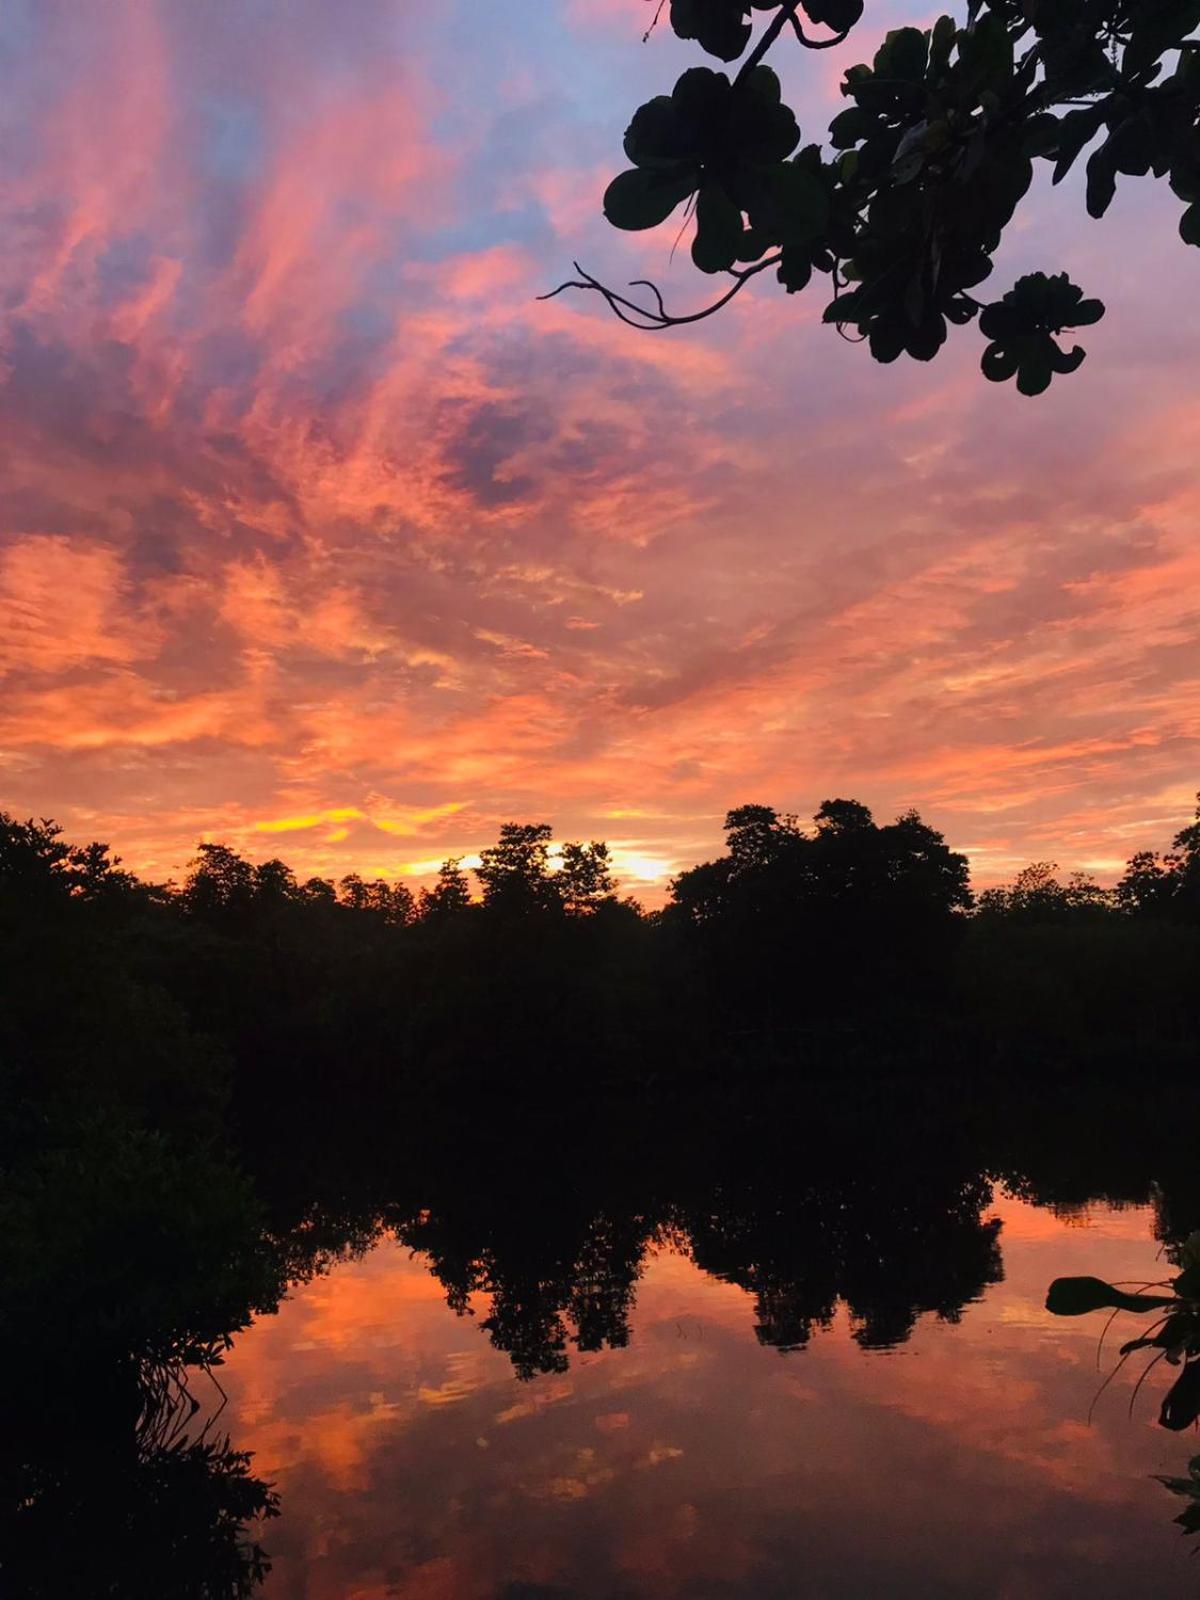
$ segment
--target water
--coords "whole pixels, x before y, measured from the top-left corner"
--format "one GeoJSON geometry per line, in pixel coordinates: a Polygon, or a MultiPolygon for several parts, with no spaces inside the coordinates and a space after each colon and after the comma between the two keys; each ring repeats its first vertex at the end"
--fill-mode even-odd
{"type": "Polygon", "coordinates": [[[1194,1594],[1197,1568],[1171,1519],[1180,1506],[1149,1474],[1179,1472],[1197,1444],[1155,1426],[1163,1384],[1152,1374],[1129,1418],[1134,1363],[1088,1411],[1115,1355],[1116,1339],[1096,1366],[1101,1318],[1053,1319],[1042,1308],[1049,1280],[1071,1273],[1140,1280],[1163,1275],[1150,1205],[1035,1206],[996,1186],[967,1183],[967,1201],[926,1214],[899,1188],[864,1226],[853,1195],[824,1195],[820,1226],[806,1227],[806,1206],[748,1215],[741,1195],[663,1221],[644,1215],[594,1222],[573,1262],[546,1210],[513,1217],[501,1198],[448,1225],[421,1211],[358,1258],[339,1261],[238,1337],[221,1379],[230,1397],[222,1422],[281,1494],[282,1516],[262,1533],[273,1562],[265,1600],[782,1600],[920,1596],[1040,1600],[1194,1594]]]}

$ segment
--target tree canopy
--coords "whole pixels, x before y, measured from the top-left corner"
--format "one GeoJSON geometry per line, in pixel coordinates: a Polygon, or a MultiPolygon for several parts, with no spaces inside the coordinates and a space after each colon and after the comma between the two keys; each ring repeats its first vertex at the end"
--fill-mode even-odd
{"type": "Polygon", "coordinates": [[[653,229],[682,207],[684,223],[695,222],[691,256],[698,269],[728,281],[720,296],[700,311],[673,316],[655,285],[639,279],[637,299],[617,292],[575,264],[581,277],[559,287],[597,291],[621,320],[646,329],[691,323],[722,308],[758,274],[772,270],[790,295],[827,279],[824,321],[867,345],[877,361],[931,360],[945,344],[950,327],[976,322],[986,342],[980,362],[984,376],[1035,396],[1085,359],[1071,332],[1099,321],[1105,308],[1061,273],[1029,272],[996,299],[980,298],[998,248],[1042,161],[1059,184],[1086,150],[1086,208],[1097,219],[1112,203],[1119,175],[1165,177],[1184,206],[1178,228],[1185,243],[1200,246],[1200,0],[970,0],[963,23],[943,14],[931,28],[903,27],[889,32],[870,63],[849,66],[840,85],[848,106],[833,118],[824,143],[807,143],[767,56],[782,38],[814,51],[842,44],[862,17],[864,0],[668,0],[673,32],[724,63],[739,63],[734,74],[696,65],[634,113],[623,142],[630,166],[612,180],[603,199],[606,218],[621,230],[653,229]],[[770,14],[752,45],[758,12],[770,14]]]}

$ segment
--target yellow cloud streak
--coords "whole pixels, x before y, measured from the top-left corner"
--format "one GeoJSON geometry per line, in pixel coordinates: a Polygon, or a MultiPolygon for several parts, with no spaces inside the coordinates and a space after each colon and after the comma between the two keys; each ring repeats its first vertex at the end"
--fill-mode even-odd
{"type": "Polygon", "coordinates": [[[362,818],[365,814],[356,808],[336,808],[309,815],[256,822],[254,828],[256,832],[269,833],[280,833],[305,830],[327,823],[338,823],[362,818]]]}
{"type": "MultiPolygon", "coordinates": [[[[340,824],[357,820],[365,820],[382,832],[402,836],[409,836],[418,832],[427,824],[455,814],[464,809],[467,802],[446,802],[436,806],[399,812],[389,816],[373,816],[357,807],[332,808],[311,814],[260,821],[253,824],[256,832],[273,834],[308,830],[326,824],[340,824]]],[[[332,837],[344,838],[347,830],[341,830],[332,837]]]]}

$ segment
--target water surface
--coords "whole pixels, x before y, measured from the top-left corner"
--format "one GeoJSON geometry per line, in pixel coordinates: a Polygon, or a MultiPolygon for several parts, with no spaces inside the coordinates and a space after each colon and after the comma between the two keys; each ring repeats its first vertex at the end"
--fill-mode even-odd
{"type": "Polygon", "coordinates": [[[392,1236],[301,1287],[236,1341],[224,1378],[232,1438],[281,1492],[283,1516],[263,1531],[273,1562],[266,1600],[567,1600],[771,1600],[775,1597],[992,1596],[1010,1600],[1193,1594],[1197,1569],[1171,1519],[1178,1507],[1150,1474],[1179,1472],[1196,1445],[1155,1426],[1159,1386],[1151,1377],[1130,1419],[1124,1374],[1088,1413],[1118,1342],[1096,1363],[1101,1318],[1053,1319],[1042,1308],[1048,1281],[1072,1272],[1139,1280],[1163,1273],[1150,1207],[1096,1203],[1057,1211],[984,1187],[951,1240],[920,1228],[903,1263],[888,1221],[839,1242],[837,1273],[817,1260],[806,1284],[806,1240],[781,1272],[794,1220],[781,1217],[770,1250],[724,1220],[716,1244],[700,1223],[654,1227],[644,1248],[620,1245],[620,1223],[604,1223],[565,1284],[536,1269],[515,1281],[497,1265],[456,1271],[445,1250],[415,1251],[392,1236]],[[736,1234],[732,1275],[713,1269],[736,1234]]]}

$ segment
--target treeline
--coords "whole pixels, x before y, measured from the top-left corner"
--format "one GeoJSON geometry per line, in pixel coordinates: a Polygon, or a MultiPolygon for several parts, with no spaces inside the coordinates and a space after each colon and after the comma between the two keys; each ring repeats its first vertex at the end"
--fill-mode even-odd
{"type": "MultiPolygon", "coordinates": [[[[0,1579],[20,1593],[250,1594],[264,1566],[257,1531],[274,1498],[228,1439],[198,1432],[189,1400],[232,1336],[331,1255],[369,1243],[384,1225],[428,1255],[453,1305],[487,1292],[486,1332],[523,1373],[556,1369],[569,1349],[622,1342],[644,1250],[664,1229],[688,1237],[697,1262],[747,1287],[765,1343],[801,1345],[844,1300],[868,1344],[900,1338],[922,1310],[953,1317],[998,1268],[975,1173],[1009,1169],[1036,1187],[1041,1135],[1050,1173],[1077,1162],[1081,1194],[1110,1134],[1141,1148],[1127,1109],[1090,1116],[1098,1088],[1055,1085],[1063,1115],[1044,1131],[1044,1099],[1013,1090],[1017,1066],[1057,1079],[1068,1068],[1135,1068],[1148,1123],[1179,1120],[1179,1171],[1191,1170],[1189,1076],[1163,1119],[1140,1089],[1148,1069],[1194,1064],[1200,1016],[1200,821],[1180,831],[1166,855],[1137,855],[1114,892],[1036,865],[1009,887],[971,898],[966,860],[912,813],[882,827],[855,801],[829,801],[809,826],[762,806],[729,813],[724,853],[676,878],[667,907],[650,915],[620,894],[603,844],[572,844],[552,861],[549,826],[510,824],[470,878],[455,861],[416,899],[394,883],[299,881],[281,861],[253,865],[222,845],[201,845],[182,885],[144,884],[101,844],[70,845],[52,823],[0,818],[0,1359],[19,1374],[0,1447],[0,1579]],[[850,1217],[874,1241],[869,1270],[839,1242],[850,1217]],[[1008,1156],[1003,1117],[1037,1104],[1036,1114],[1008,1156]],[[928,1197],[896,1205],[918,1173],[928,1197]],[[168,1575],[195,1572],[205,1577],[171,1590],[168,1575]]],[[[1190,1189],[1177,1182],[1172,1236],[1197,1213],[1190,1189]]]]}
{"type": "Polygon", "coordinates": [[[619,892],[604,843],[568,843],[552,858],[549,824],[507,824],[470,877],[454,859],[418,897],[396,882],[299,878],[279,859],[253,864],[222,844],[201,844],[182,885],[144,884],[100,843],[70,846],[53,823],[0,817],[0,1037],[9,1103],[42,1098],[50,1085],[152,1108],[155,1127],[202,1112],[212,1084],[231,1072],[240,1091],[334,1087],[352,1080],[433,1090],[469,1079],[512,1094],[526,1084],[569,1100],[583,1075],[620,1083],[754,1066],[808,1072],[858,1053],[864,1065],[895,1052],[946,1062],[1034,1056],[1045,1062],[1139,1048],[1182,1060],[1200,1036],[1200,819],[1181,829],[1165,854],[1137,853],[1113,890],[1038,862],[1007,887],[972,896],[967,860],[912,811],[883,826],[854,800],[824,802],[809,827],[764,805],[729,812],[724,853],[675,877],[666,907],[650,914],[619,892]]]}

